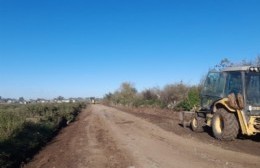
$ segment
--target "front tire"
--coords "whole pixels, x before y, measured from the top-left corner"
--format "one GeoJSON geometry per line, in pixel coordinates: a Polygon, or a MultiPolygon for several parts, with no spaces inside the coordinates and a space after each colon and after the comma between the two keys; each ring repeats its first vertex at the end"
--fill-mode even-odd
{"type": "Polygon", "coordinates": [[[221,108],[217,110],[217,111],[214,115],[212,121],[212,130],[214,135],[216,139],[223,140],[228,140],[228,141],[236,139],[237,136],[239,132],[239,125],[236,117],[234,113],[226,112],[228,111],[223,108],[221,108]]]}

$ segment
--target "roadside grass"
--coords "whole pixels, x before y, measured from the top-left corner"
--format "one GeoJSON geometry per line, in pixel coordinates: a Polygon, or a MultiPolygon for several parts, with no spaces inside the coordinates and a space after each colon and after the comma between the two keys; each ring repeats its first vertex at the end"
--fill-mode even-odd
{"type": "Polygon", "coordinates": [[[0,105],[0,168],[6,168],[19,167],[22,162],[26,162],[42,147],[54,137],[61,128],[67,125],[67,123],[72,122],[80,111],[87,106],[83,103],[65,103],[61,104],[41,104],[19,105],[0,105]]]}

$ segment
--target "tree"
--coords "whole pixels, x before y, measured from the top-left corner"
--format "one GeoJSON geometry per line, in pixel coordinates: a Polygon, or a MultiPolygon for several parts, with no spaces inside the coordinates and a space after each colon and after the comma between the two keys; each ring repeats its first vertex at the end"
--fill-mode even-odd
{"type": "Polygon", "coordinates": [[[219,64],[215,65],[215,69],[220,70],[224,69],[224,68],[233,66],[234,65],[229,59],[225,58],[221,60],[219,64]]]}
{"type": "Polygon", "coordinates": [[[165,104],[172,104],[172,103],[174,104],[185,99],[187,96],[189,87],[186,85],[182,83],[182,80],[180,83],[168,85],[165,86],[161,94],[162,99],[165,104]]]}
{"type": "Polygon", "coordinates": [[[20,97],[19,100],[19,102],[24,102],[26,100],[22,97],[20,97]]]}
{"type": "Polygon", "coordinates": [[[105,94],[104,99],[109,101],[112,100],[113,95],[110,91],[108,94],[105,94]]]}
{"type": "Polygon", "coordinates": [[[255,62],[256,67],[257,66],[260,66],[260,54],[256,57],[255,62]]]}
{"type": "Polygon", "coordinates": [[[134,99],[135,95],[136,97],[137,90],[132,83],[127,82],[123,82],[125,83],[122,83],[117,93],[117,95],[119,99],[118,101],[123,104],[125,105],[129,105],[129,104],[133,103],[134,99]]]}
{"type": "Polygon", "coordinates": [[[143,99],[148,100],[154,100],[158,99],[158,94],[156,94],[156,91],[151,89],[147,89],[142,92],[143,99]]]}
{"type": "Polygon", "coordinates": [[[119,89],[121,93],[124,93],[132,95],[132,94],[136,94],[137,92],[137,91],[133,84],[128,82],[125,82],[121,84],[120,89],[119,89]]]}
{"type": "Polygon", "coordinates": [[[244,59],[244,60],[241,61],[240,65],[245,66],[249,66],[253,64],[252,61],[249,61],[244,59]]]}
{"type": "Polygon", "coordinates": [[[64,100],[64,97],[63,96],[59,96],[58,95],[57,100],[64,100]]]}

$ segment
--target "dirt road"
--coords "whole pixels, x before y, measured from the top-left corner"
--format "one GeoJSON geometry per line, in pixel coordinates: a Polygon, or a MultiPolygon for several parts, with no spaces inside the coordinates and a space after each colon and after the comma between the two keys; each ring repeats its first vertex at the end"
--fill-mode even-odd
{"type": "Polygon", "coordinates": [[[117,110],[113,108],[100,105],[92,105],[80,114],[77,121],[61,131],[61,133],[28,164],[24,167],[29,168],[41,168],[45,167],[49,168],[78,168],[76,167],[103,168],[107,167],[116,168],[165,168],[208,167],[217,167],[221,168],[226,167],[260,167],[260,157],[246,153],[239,152],[228,150],[209,144],[202,143],[196,139],[184,137],[165,130],[143,119],[127,113],[117,110]]]}

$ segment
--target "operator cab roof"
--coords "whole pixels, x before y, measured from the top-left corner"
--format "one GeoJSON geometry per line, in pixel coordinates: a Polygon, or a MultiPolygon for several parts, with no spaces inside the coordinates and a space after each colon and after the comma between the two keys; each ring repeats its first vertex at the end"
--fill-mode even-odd
{"type": "Polygon", "coordinates": [[[254,66],[236,66],[232,67],[228,67],[222,70],[222,72],[226,72],[237,71],[241,71],[254,72],[259,73],[260,71],[260,67],[254,66]]]}
{"type": "Polygon", "coordinates": [[[251,66],[232,66],[234,67],[229,67],[225,68],[222,70],[223,72],[234,71],[249,71],[251,66]]]}

